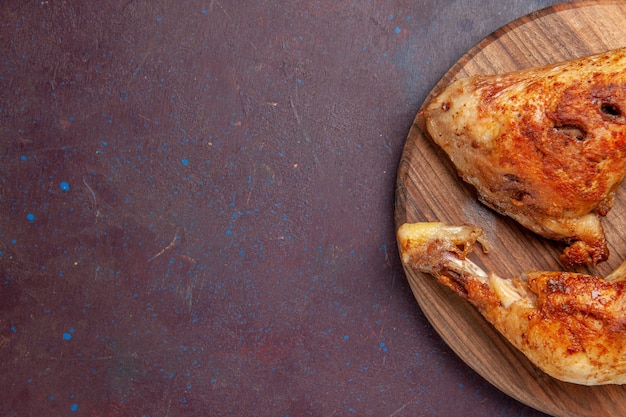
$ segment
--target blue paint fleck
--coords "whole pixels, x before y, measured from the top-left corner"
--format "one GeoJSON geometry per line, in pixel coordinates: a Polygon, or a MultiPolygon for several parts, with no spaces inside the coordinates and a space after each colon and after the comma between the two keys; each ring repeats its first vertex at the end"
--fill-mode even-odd
{"type": "Polygon", "coordinates": [[[54,401],[55,399],[56,398],[52,395],[50,395],[49,398],[50,401],[54,401]]]}
{"type": "Polygon", "coordinates": [[[202,14],[205,15],[207,14],[207,10],[206,9],[202,9],[202,14]]]}
{"type": "Polygon", "coordinates": [[[401,32],[401,28],[397,27],[395,29],[395,33],[398,34],[402,33],[401,32]]]}
{"type": "Polygon", "coordinates": [[[344,340],[349,340],[349,336],[347,335],[345,335],[343,336],[344,340]]]}
{"type": "Polygon", "coordinates": [[[77,411],[78,409],[78,404],[74,403],[75,404],[72,404],[70,408],[72,412],[73,411],[77,411]]]}
{"type": "Polygon", "coordinates": [[[189,161],[186,159],[184,159],[181,161],[182,165],[186,166],[189,165],[189,161]]]}
{"type": "Polygon", "coordinates": [[[61,182],[60,183],[60,188],[65,191],[66,191],[70,190],[70,186],[68,182],[64,181],[63,181],[61,182]]]}
{"type": "Polygon", "coordinates": [[[71,333],[66,332],[62,334],[64,335],[62,336],[64,340],[71,340],[72,336],[71,333]]]}
{"type": "Polygon", "coordinates": [[[162,22],[162,18],[161,17],[157,17],[156,21],[158,22],[156,23],[161,23],[162,22]]]}
{"type": "Polygon", "coordinates": [[[15,332],[16,334],[17,330],[16,326],[12,325],[11,328],[11,330],[14,334],[15,332]]]}
{"type": "Polygon", "coordinates": [[[21,158],[22,161],[26,161],[27,159],[28,158],[24,155],[22,155],[21,158]]]}
{"type": "Polygon", "coordinates": [[[26,215],[28,221],[32,223],[35,219],[35,215],[31,213],[28,213],[27,216],[26,215]]]}

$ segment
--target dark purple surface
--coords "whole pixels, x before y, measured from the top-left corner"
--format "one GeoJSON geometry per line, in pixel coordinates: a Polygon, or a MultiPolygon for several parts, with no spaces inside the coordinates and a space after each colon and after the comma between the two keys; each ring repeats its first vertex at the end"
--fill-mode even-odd
{"type": "Polygon", "coordinates": [[[393,230],[394,188],[397,163],[413,117],[431,87],[465,51],[502,24],[557,1],[330,1],[28,1],[6,0],[0,3],[0,274],[0,416],[219,416],[223,415],[294,416],[370,415],[375,416],[542,416],[498,391],[461,362],[433,331],[412,297],[398,258],[393,230]]]}

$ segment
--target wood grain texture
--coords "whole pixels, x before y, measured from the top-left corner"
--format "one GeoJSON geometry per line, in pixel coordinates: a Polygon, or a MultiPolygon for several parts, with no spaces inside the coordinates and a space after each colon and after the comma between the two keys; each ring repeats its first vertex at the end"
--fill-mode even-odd
{"type": "MultiPolygon", "coordinates": [[[[561,382],[542,373],[495,331],[472,306],[439,284],[431,277],[405,269],[412,290],[424,314],[448,345],[471,367],[501,391],[534,408],[555,416],[626,416],[626,386],[601,386],[589,387],[561,382]]],[[[442,221],[454,224],[470,223],[482,227],[490,246],[489,254],[477,252],[472,257],[482,267],[503,276],[513,276],[529,270],[562,270],[558,258],[564,246],[536,236],[509,219],[499,215],[477,202],[474,189],[460,180],[453,165],[425,133],[423,121],[418,113],[408,135],[398,171],[395,220],[397,228],[404,222],[427,221],[442,221]]],[[[455,79],[479,73],[498,73],[561,61],[626,46],[626,1],[584,1],[554,6],[521,18],[496,31],[469,51],[446,73],[427,98],[424,105],[455,79]]],[[[613,270],[626,256],[626,191],[622,185],[613,209],[603,221],[611,253],[610,260],[596,267],[579,270],[603,276],[613,270]]]]}

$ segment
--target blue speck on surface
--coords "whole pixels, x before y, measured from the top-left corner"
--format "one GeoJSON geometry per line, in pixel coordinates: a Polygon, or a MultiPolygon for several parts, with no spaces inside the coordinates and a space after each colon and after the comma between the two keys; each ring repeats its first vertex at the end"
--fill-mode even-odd
{"type": "Polygon", "coordinates": [[[64,340],[71,340],[72,336],[71,333],[66,332],[62,334],[64,335],[62,336],[64,340]]]}
{"type": "Polygon", "coordinates": [[[162,22],[162,18],[161,17],[157,17],[156,22],[157,20],[157,24],[158,23],[162,22]]]}
{"type": "Polygon", "coordinates": [[[28,158],[24,155],[22,155],[21,158],[22,161],[26,161],[27,159],[28,158]]]}
{"type": "Polygon", "coordinates": [[[181,161],[182,165],[186,166],[189,165],[189,161],[186,159],[184,159],[181,161]]]}
{"type": "Polygon", "coordinates": [[[395,33],[398,34],[402,33],[401,32],[401,28],[397,27],[395,29],[395,33]]]}
{"type": "Polygon", "coordinates": [[[70,190],[70,186],[68,182],[64,181],[63,181],[61,182],[60,183],[60,188],[65,191],[66,191],[70,190]]]}
{"type": "Polygon", "coordinates": [[[35,218],[35,215],[31,213],[28,213],[26,217],[29,222],[34,222],[35,218]]]}
{"type": "Polygon", "coordinates": [[[348,335],[344,335],[343,339],[344,337],[344,340],[349,340],[349,336],[348,335]]]}
{"type": "Polygon", "coordinates": [[[206,9],[202,9],[202,14],[205,15],[207,14],[207,10],[206,9]]]}
{"type": "Polygon", "coordinates": [[[77,411],[78,409],[78,404],[74,403],[75,404],[72,404],[70,408],[72,412],[73,411],[77,411]]]}

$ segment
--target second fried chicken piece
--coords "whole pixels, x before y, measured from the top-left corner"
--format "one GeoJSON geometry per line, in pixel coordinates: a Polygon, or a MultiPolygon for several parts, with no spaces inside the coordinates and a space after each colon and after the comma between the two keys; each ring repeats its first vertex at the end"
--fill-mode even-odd
{"type": "Polygon", "coordinates": [[[470,302],[506,339],[538,367],[551,376],[560,380],[585,385],[626,384],[626,283],[625,279],[626,263],[605,279],[573,272],[531,272],[515,278],[504,278],[484,271],[466,258],[483,231],[476,226],[452,226],[440,223],[413,223],[402,225],[397,232],[402,262],[411,269],[434,275],[442,283],[470,302]]]}

